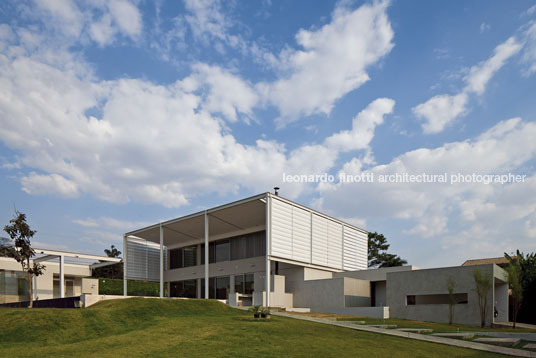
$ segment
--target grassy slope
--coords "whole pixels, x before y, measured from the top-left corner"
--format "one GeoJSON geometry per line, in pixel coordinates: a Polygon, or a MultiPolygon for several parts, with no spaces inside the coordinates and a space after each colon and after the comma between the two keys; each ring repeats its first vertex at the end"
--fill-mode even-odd
{"type": "Polygon", "coordinates": [[[215,301],[193,300],[166,300],[135,298],[135,299],[107,301],[86,309],[73,310],[47,309],[0,309],[0,357],[69,356],[178,356],[280,356],[284,355],[336,357],[343,356],[383,357],[476,357],[493,356],[487,353],[418,341],[363,332],[275,316],[270,320],[254,320],[248,312],[236,310],[215,301]]]}

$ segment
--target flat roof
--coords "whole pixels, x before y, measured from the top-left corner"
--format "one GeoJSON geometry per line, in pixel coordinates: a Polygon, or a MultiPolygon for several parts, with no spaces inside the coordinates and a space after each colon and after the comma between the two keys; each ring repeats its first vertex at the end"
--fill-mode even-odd
{"type": "Polygon", "coordinates": [[[204,235],[204,217],[205,213],[210,216],[209,225],[209,231],[211,236],[215,236],[229,233],[247,228],[265,226],[266,217],[265,213],[266,197],[273,198],[304,209],[359,231],[369,233],[363,229],[282,197],[268,192],[263,193],[179,217],[125,233],[125,237],[130,237],[140,238],[152,242],[159,243],[159,239],[160,225],[165,229],[164,240],[171,235],[175,237],[175,242],[184,242],[201,239],[204,235]]]}

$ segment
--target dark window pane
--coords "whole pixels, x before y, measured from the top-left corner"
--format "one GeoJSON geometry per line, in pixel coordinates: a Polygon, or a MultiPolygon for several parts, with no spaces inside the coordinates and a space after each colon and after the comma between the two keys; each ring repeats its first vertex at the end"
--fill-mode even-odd
{"type": "MultiPolygon", "coordinates": [[[[213,277],[209,278],[209,297],[210,299],[214,299],[215,297],[215,279],[216,278],[213,277]]],[[[201,282],[201,298],[205,298],[205,279],[202,279],[201,282]]]]}
{"type": "Polygon", "coordinates": [[[178,282],[171,282],[170,285],[170,296],[173,297],[179,297],[180,293],[181,292],[183,287],[183,283],[180,281],[176,281],[178,282]]]}
{"type": "Polygon", "coordinates": [[[245,274],[244,277],[245,277],[244,288],[244,293],[247,294],[252,294],[254,290],[254,274],[245,274]]]}
{"type": "Polygon", "coordinates": [[[231,260],[237,260],[246,258],[246,237],[244,236],[239,236],[241,237],[236,237],[231,239],[230,241],[231,247],[231,260]]]}
{"type": "Polygon", "coordinates": [[[230,287],[230,280],[229,276],[224,276],[226,277],[217,277],[216,280],[216,299],[228,299],[230,287]]]}
{"type": "Polygon", "coordinates": [[[193,279],[195,280],[187,280],[183,281],[184,286],[184,290],[183,291],[184,295],[179,297],[196,298],[197,296],[197,280],[193,279]]]}
{"type": "Polygon", "coordinates": [[[197,251],[197,247],[195,246],[190,246],[192,247],[187,247],[183,249],[184,257],[184,267],[196,266],[197,251]]]}
{"type": "Polygon", "coordinates": [[[213,242],[211,243],[209,243],[209,263],[214,263],[216,262],[215,257],[215,243],[213,242]]]}
{"type": "Polygon", "coordinates": [[[409,305],[415,305],[416,303],[416,299],[415,295],[410,295],[406,296],[406,304],[409,305]]]}
{"type": "Polygon", "coordinates": [[[182,267],[182,254],[181,249],[173,249],[171,250],[170,251],[170,269],[174,269],[182,267]]]}
{"type": "Polygon", "coordinates": [[[235,279],[235,292],[238,293],[244,294],[244,275],[236,275],[234,279],[235,279]]]}
{"type": "Polygon", "coordinates": [[[216,262],[218,262],[229,261],[230,257],[230,244],[228,240],[224,241],[218,242],[216,244],[216,262]]]}
{"type": "MultiPolygon", "coordinates": [[[[214,262],[215,257],[214,256],[214,243],[212,242],[213,243],[209,243],[209,263],[214,263],[215,261],[214,262]]],[[[204,265],[205,263],[205,246],[203,243],[201,246],[201,265],[204,265]]]]}

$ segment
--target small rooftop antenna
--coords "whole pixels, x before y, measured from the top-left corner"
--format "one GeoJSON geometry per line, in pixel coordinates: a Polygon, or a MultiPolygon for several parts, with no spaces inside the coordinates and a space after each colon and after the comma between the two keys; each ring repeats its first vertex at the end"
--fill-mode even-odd
{"type": "Polygon", "coordinates": [[[278,192],[280,188],[278,187],[274,187],[274,193],[277,197],[278,196],[278,192]]]}

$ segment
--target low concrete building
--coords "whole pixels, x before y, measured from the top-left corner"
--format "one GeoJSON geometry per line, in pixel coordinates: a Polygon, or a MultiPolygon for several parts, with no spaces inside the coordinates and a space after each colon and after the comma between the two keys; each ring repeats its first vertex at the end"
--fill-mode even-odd
{"type": "MultiPolygon", "coordinates": [[[[35,249],[36,256],[31,262],[39,262],[46,266],[43,274],[33,279],[33,300],[40,300],[79,296],[83,294],[98,294],[98,280],[91,278],[92,267],[121,262],[120,258],[116,258],[53,250],[35,249]],[[65,262],[66,258],[70,262],[65,262]]],[[[0,304],[25,301],[29,300],[28,285],[20,264],[12,258],[0,257],[0,304]]]]}
{"type": "Polygon", "coordinates": [[[508,293],[505,271],[493,264],[420,270],[413,266],[373,269],[367,269],[367,231],[345,222],[271,193],[265,193],[130,232],[124,235],[124,293],[128,279],[152,280],[160,282],[160,296],[200,298],[225,300],[230,305],[256,305],[384,318],[392,317],[441,322],[448,322],[448,294],[446,282],[451,275],[456,280],[455,297],[456,301],[454,322],[479,325],[480,319],[473,275],[475,267],[490,278],[492,286],[488,294],[487,323],[508,320],[508,293]]]}

